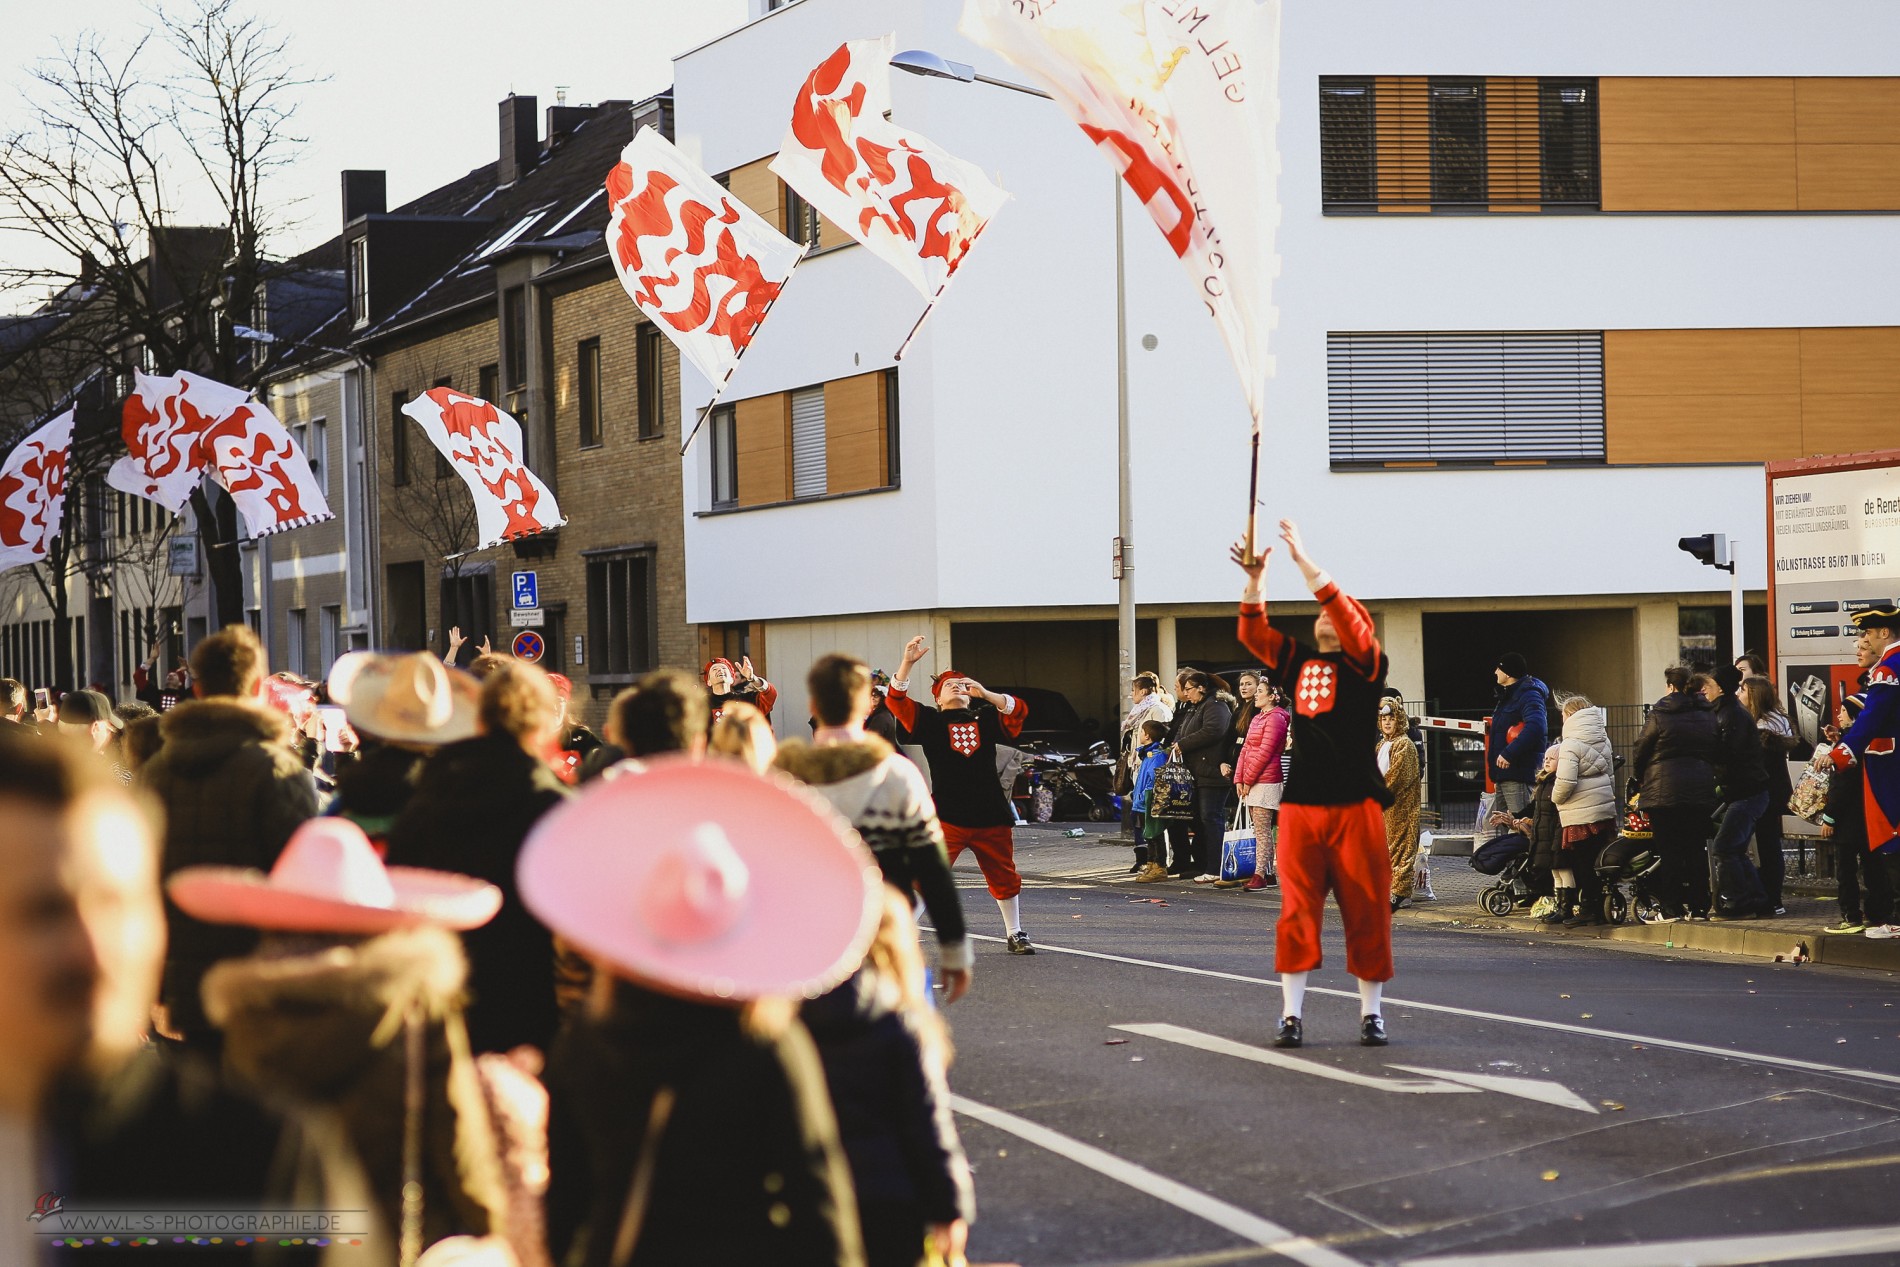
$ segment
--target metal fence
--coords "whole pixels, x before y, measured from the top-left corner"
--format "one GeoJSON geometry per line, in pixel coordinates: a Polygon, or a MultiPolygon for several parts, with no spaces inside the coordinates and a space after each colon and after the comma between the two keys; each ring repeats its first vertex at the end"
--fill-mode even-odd
{"type": "MultiPolygon", "coordinates": [[[[1469,834],[1475,823],[1477,802],[1484,789],[1484,746],[1480,736],[1433,730],[1426,733],[1421,759],[1424,764],[1426,825],[1443,834],[1469,834]]],[[[1629,775],[1634,771],[1634,750],[1646,719],[1649,705],[1640,703],[1605,705],[1606,727],[1618,762],[1613,785],[1621,808],[1629,775]]],[[[1491,709],[1440,709],[1431,701],[1405,701],[1409,714],[1481,721],[1491,709]]],[[[1561,718],[1553,708],[1549,733],[1554,743],[1561,734],[1561,718]]]]}

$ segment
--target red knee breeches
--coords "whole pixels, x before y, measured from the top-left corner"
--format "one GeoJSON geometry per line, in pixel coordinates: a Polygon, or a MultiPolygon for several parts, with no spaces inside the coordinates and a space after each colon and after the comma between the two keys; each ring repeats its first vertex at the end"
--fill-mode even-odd
{"type": "Polygon", "coordinates": [[[992,897],[999,901],[1019,895],[1021,882],[1014,862],[1012,829],[1008,826],[969,828],[943,823],[943,827],[950,863],[954,866],[959,856],[966,848],[974,851],[992,897]]]}
{"type": "Polygon", "coordinates": [[[1329,806],[1282,804],[1280,812],[1277,858],[1282,908],[1277,928],[1275,966],[1278,972],[1306,972],[1322,965],[1321,928],[1326,894],[1334,893],[1345,927],[1348,970],[1360,980],[1385,981],[1393,976],[1389,895],[1391,874],[1382,810],[1376,802],[1369,800],[1357,804],[1329,806]]]}

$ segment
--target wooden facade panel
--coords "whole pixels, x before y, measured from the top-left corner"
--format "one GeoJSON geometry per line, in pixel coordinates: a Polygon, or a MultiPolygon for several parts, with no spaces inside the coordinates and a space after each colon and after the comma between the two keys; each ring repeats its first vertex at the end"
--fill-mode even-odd
{"type": "Polygon", "coordinates": [[[1851,144],[1814,144],[1797,145],[1797,179],[1799,210],[1806,211],[1900,211],[1900,144],[1855,143],[1851,144]]]}
{"type": "Polygon", "coordinates": [[[884,455],[884,387],[882,371],[827,382],[825,388],[827,472],[827,491],[834,494],[883,487],[887,482],[884,455]]]}
{"type": "Polygon", "coordinates": [[[1802,385],[1805,393],[1900,394],[1900,327],[1847,327],[1843,328],[1809,328],[1799,331],[1802,385]]]}
{"type": "Polygon", "coordinates": [[[1727,144],[1760,145],[1792,144],[1796,140],[1795,79],[1782,77],[1606,77],[1599,80],[1599,127],[1605,144],[1727,144]]]}
{"type": "Polygon", "coordinates": [[[1635,396],[1798,395],[1801,381],[1800,332],[1790,329],[1608,330],[1604,337],[1605,394],[1635,396]]]}
{"type": "Polygon", "coordinates": [[[1789,459],[1803,456],[1801,396],[1797,393],[1748,395],[1630,395],[1606,394],[1605,433],[1607,462],[1614,464],[1725,463],[1789,459]]]}
{"type": "Polygon", "coordinates": [[[768,167],[775,155],[768,155],[755,161],[733,169],[728,175],[728,186],[731,193],[770,224],[783,231],[783,211],[781,181],[768,167]]]}
{"type": "Polygon", "coordinates": [[[1541,135],[1539,100],[1539,82],[1535,77],[1493,78],[1486,80],[1485,112],[1487,194],[1493,201],[1491,211],[1541,210],[1542,182],[1540,159],[1541,135]]]}
{"type": "Polygon", "coordinates": [[[818,249],[824,249],[849,244],[855,241],[828,218],[821,216],[818,249]]]}
{"type": "MultiPolygon", "coordinates": [[[[1377,159],[1377,192],[1381,200],[1405,199],[1428,204],[1431,194],[1430,119],[1429,78],[1421,76],[1381,76],[1375,80],[1375,135],[1377,159]]],[[[1428,206],[1384,207],[1380,210],[1429,210],[1428,206]]]]}
{"type": "Polygon", "coordinates": [[[1803,397],[1803,456],[1851,453],[1900,448],[1900,392],[1874,393],[1810,392],[1803,397]]]}
{"type": "Polygon", "coordinates": [[[1795,79],[1796,141],[1802,144],[1853,144],[1900,145],[1900,77],[1812,77],[1795,79]]]}
{"type": "Polygon", "coordinates": [[[1606,211],[1792,211],[1798,209],[1796,146],[1789,144],[1697,143],[1626,143],[1613,141],[1606,126],[1600,152],[1602,209],[1606,211]]]}
{"type": "Polygon", "coordinates": [[[741,506],[787,501],[791,494],[789,395],[784,392],[736,401],[736,453],[739,502],[741,506]]]}

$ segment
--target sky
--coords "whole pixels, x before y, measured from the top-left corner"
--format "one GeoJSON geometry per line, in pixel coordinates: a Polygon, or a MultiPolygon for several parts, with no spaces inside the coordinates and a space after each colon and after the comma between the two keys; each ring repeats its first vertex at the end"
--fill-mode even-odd
{"type": "MultiPolygon", "coordinates": [[[[511,92],[536,96],[544,110],[564,85],[570,106],[615,98],[640,99],[671,84],[671,58],[744,23],[748,0],[616,0],[612,3],[540,0],[532,4],[483,0],[238,0],[240,8],[271,21],[289,41],[291,59],[306,76],[323,79],[303,90],[292,129],[309,140],[296,164],[275,177],[265,196],[289,208],[294,227],[273,245],[273,254],[290,255],[333,236],[340,228],[339,172],[347,168],[387,170],[389,206],[397,206],[493,158],[498,144],[498,102],[511,92]]],[[[22,104],[33,64],[89,29],[126,47],[151,26],[154,7],[193,9],[196,0],[85,0],[79,4],[0,0],[7,38],[0,46],[0,134],[21,127],[29,117],[22,104]]],[[[0,234],[0,262],[46,264],[47,257],[13,235],[0,234]]]]}

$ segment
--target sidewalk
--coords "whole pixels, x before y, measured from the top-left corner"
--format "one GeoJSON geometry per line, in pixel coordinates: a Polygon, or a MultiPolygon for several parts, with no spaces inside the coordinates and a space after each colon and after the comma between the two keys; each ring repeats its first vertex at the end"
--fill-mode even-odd
{"type": "MultiPolygon", "coordinates": [[[[1436,900],[1418,902],[1393,916],[1397,927],[1432,927],[1596,943],[1619,948],[1683,949],[1769,959],[1801,955],[1815,963],[1900,972],[1900,939],[1880,941],[1857,935],[1826,935],[1820,931],[1837,919],[1835,900],[1809,891],[1791,890],[1785,896],[1788,915],[1764,920],[1565,928],[1540,925],[1523,914],[1494,918],[1477,907],[1477,894],[1491,879],[1472,870],[1464,857],[1434,857],[1431,870],[1436,900]]],[[[1195,900],[1243,902],[1278,907],[1277,891],[1217,890],[1182,880],[1136,886],[1128,870],[1134,854],[1114,824],[1028,824],[1016,828],[1016,858],[1023,876],[1048,881],[1080,881],[1126,887],[1170,902],[1191,894],[1195,900]],[[1079,827],[1086,833],[1078,839],[1063,834],[1079,827]]]]}

